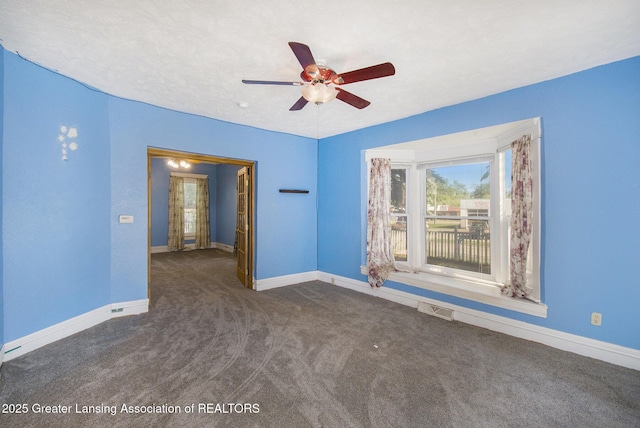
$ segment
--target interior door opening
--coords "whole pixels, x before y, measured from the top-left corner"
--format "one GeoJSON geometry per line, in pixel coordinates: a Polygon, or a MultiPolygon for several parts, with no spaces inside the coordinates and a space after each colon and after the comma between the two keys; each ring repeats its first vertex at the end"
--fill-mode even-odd
{"type": "MultiPolygon", "coordinates": [[[[237,177],[233,177],[237,187],[236,191],[237,195],[235,203],[238,210],[242,209],[242,213],[237,214],[234,230],[236,241],[232,247],[237,249],[238,278],[244,287],[253,289],[254,267],[254,206],[255,184],[255,161],[226,158],[210,155],[200,154],[157,148],[148,148],[147,152],[148,168],[148,266],[148,297],[151,302],[151,254],[158,251],[157,243],[153,247],[152,240],[152,234],[154,203],[157,211],[158,204],[162,205],[165,201],[152,201],[152,195],[158,191],[154,186],[152,170],[152,165],[155,164],[157,173],[158,163],[160,159],[168,161],[184,161],[196,165],[205,164],[215,166],[219,165],[237,167],[237,177]],[[242,175],[242,186],[240,186],[240,179],[242,175]],[[243,225],[238,225],[241,220],[243,225]]],[[[161,185],[156,182],[156,186],[161,185]]],[[[164,251],[161,247],[160,251],[164,251]]]]}

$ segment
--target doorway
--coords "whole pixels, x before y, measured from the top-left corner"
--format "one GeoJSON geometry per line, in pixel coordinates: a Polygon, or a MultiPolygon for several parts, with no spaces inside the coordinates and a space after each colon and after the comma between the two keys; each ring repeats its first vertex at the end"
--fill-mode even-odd
{"type": "MultiPolygon", "coordinates": [[[[238,272],[243,271],[244,275],[238,275],[239,279],[245,287],[253,289],[254,249],[254,208],[255,186],[255,162],[246,160],[236,159],[157,148],[147,148],[148,192],[148,296],[151,300],[151,264],[152,242],[152,161],[159,158],[166,159],[183,160],[195,164],[232,165],[238,167],[238,174],[242,171],[243,183],[242,192],[238,186],[236,199],[239,208],[242,202],[243,214],[243,235],[242,252],[238,251],[237,256],[238,272]]],[[[239,248],[237,241],[234,246],[239,248]]],[[[238,227],[236,222],[236,235],[238,227]]]]}

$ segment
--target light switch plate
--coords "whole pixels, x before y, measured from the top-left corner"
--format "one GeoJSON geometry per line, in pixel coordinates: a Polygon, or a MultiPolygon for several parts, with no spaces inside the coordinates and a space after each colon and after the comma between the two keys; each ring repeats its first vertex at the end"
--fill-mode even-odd
{"type": "Polygon", "coordinates": [[[133,223],[134,221],[134,217],[131,215],[120,215],[119,218],[119,223],[133,223]]]}

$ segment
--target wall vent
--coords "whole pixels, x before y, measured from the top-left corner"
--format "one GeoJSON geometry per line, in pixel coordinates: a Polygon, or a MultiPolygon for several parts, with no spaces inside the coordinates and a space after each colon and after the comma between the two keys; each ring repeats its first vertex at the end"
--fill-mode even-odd
{"type": "Polygon", "coordinates": [[[441,307],[436,305],[425,302],[419,302],[417,309],[420,312],[424,313],[440,318],[450,321],[454,320],[453,319],[453,310],[448,308],[441,307]]]}

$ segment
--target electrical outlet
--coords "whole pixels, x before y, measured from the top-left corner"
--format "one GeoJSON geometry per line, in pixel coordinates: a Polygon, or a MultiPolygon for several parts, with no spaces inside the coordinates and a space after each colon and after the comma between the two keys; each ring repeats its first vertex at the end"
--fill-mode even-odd
{"type": "Polygon", "coordinates": [[[593,312],[591,314],[591,324],[595,326],[600,326],[602,322],[602,317],[601,313],[593,312]]]}

